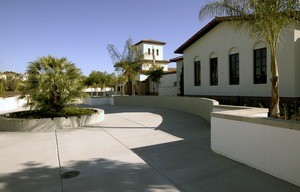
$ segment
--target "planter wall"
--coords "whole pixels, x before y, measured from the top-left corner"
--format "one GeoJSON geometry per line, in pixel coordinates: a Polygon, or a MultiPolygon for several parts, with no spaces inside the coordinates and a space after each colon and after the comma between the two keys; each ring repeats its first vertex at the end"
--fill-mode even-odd
{"type": "Polygon", "coordinates": [[[216,112],[212,113],[211,122],[211,147],[213,151],[222,155],[238,161],[279,178],[300,186],[300,152],[299,148],[300,144],[300,122],[280,120],[276,120],[264,117],[254,117],[263,115],[263,109],[251,109],[247,108],[247,109],[216,112]]]}
{"type": "Polygon", "coordinates": [[[95,109],[98,111],[96,114],[88,115],[77,116],[65,118],[66,117],[59,117],[51,119],[52,118],[32,119],[22,119],[12,118],[0,117],[0,131],[19,132],[49,132],[57,130],[55,129],[69,128],[73,128],[81,126],[84,126],[97,123],[103,120],[104,118],[104,111],[100,109],[95,109]]]}
{"type": "Polygon", "coordinates": [[[194,114],[199,116],[203,118],[208,122],[210,122],[211,116],[210,118],[210,114],[213,110],[213,106],[218,104],[218,102],[214,100],[204,98],[188,97],[181,97],[159,96],[115,96],[114,99],[114,105],[119,106],[126,106],[149,107],[158,107],[172,109],[186,112],[194,114]]]}
{"type": "Polygon", "coordinates": [[[114,105],[114,97],[91,97],[89,98],[84,98],[82,102],[83,104],[92,105],[90,106],[105,105],[114,105]]]}

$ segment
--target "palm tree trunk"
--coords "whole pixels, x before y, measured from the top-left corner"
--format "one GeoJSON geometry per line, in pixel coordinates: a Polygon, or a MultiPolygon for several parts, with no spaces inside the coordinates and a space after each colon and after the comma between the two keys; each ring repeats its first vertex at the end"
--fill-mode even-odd
{"type": "Polygon", "coordinates": [[[277,52],[276,51],[276,44],[272,46],[272,44],[270,44],[271,52],[271,66],[272,80],[271,78],[272,86],[272,94],[270,107],[269,112],[270,116],[274,118],[278,118],[280,114],[279,103],[279,82],[278,67],[276,57],[277,52]]]}

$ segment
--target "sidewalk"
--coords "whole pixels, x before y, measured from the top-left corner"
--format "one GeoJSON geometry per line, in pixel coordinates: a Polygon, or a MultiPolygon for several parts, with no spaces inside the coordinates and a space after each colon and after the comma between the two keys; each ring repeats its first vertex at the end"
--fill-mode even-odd
{"type": "Polygon", "coordinates": [[[106,191],[110,192],[131,191],[162,191],[209,192],[216,191],[221,192],[244,191],[300,192],[300,188],[291,184],[214,153],[210,149],[210,131],[209,124],[201,118],[190,114],[172,110],[153,108],[133,108],[104,106],[106,117],[103,122],[93,125],[70,130],[59,129],[55,132],[41,133],[0,133],[0,151],[1,155],[0,162],[0,192],[19,192],[23,191],[40,192],[92,192],[106,191]],[[69,171],[79,171],[81,175],[68,179],[61,179],[60,175],[69,171]]]}

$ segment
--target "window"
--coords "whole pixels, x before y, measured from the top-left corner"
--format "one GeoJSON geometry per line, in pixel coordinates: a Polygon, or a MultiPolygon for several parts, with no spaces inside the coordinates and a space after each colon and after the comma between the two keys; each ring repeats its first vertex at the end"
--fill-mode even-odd
{"type": "Polygon", "coordinates": [[[148,55],[150,55],[151,54],[150,49],[149,47],[148,49],[148,55]]]}
{"type": "Polygon", "coordinates": [[[262,49],[258,49],[254,50],[254,84],[266,84],[267,82],[267,49],[265,48],[260,48],[262,49]]]}
{"type": "Polygon", "coordinates": [[[201,68],[200,61],[195,61],[194,64],[194,85],[196,86],[200,86],[201,84],[201,68]]]}
{"type": "Polygon", "coordinates": [[[237,53],[235,54],[230,54],[229,57],[229,69],[230,75],[229,73],[230,77],[229,77],[230,79],[230,85],[238,85],[239,83],[239,54],[237,53]]]}
{"type": "Polygon", "coordinates": [[[156,54],[158,57],[159,53],[159,50],[157,48],[156,50],[156,54]]]}
{"type": "Polygon", "coordinates": [[[218,85],[218,58],[211,58],[210,61],[210,85],[215,86],[213,85],[218,85]]]}

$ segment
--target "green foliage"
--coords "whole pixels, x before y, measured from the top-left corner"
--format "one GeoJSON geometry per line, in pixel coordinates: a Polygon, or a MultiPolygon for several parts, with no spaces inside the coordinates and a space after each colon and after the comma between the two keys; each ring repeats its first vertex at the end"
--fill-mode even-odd
{"type": "Polygon", "coordinates": [[[179,88],[180,92],[180,96],[184,96],[184,68],[182,65],[180,77],[179,88]]]}
{"type": "MultiPolygon", "coordinates": [[[[110,44],[107,46],[108,50],[109,53],[114,63],[115,70],[121,74],[126,77],[126,81],[127,81],[133,85],[136,80],[136,77],[139,72],[144,61],[143,60],[143,55],[138,54],[138,51],[136,47],[135,47],[131,38],[130,38],[126,41],[123,52],[121,53],[117,50],[115,46],[110,44]]],[[[135,93],[134,85],[132,91],[131,89],[131,94],[134,95],[135,93]]],[[[125,80],[125,78],[122,79],[125,80]]],[[[125,83],[127,82],[122,82],[125,83]]]]}
{"type": "Polygon", "coordinates": [[[3,97],[5,94],[6,80],[1,78],[0,79],[0,97],[3,97]]]}
{"type": "Polygon", "coordinates": [[[48,111],[40,110],[24,111],[7,114],[6,117],[13,118],[19,118],[34,119],[45,118],[64,117],[79,116],[84,115],[88,115],[95,114],[97,111],[93,109],[89,109],[70,107],[65,107],[64,109],[58,112],[48,111]]]}
{"type": "Polygon", "coordinates": [[[56,58],[52,56],[48,56],[39,58],[35,61],[31,62],[27,68],[28,78],[24,83],[21,98],[28,95],[29,99],[27,105],[32,109],[56,113],[62,111],[66,107],[68,103],[75,102],[77,98],[80,98],[84,96],[83,85],[83,81],[82,74],[80,69],[76,68],[74,64],[69,61],[65,57],[61,58],[56,58]]]}
{"type": "Polygon", "coordinates": [[[300,101],[297,101],[293,102],[287,102],[281,103],[281,108],[280,113],[281,111],[281,117],[282,115],[285,119],[292,120],[290,119],[295,120],[300,120],[300,101]]]}
{"type": "Polygon", "coordinates": [[[7,83],[6,87],[7,91],[17,91],[19,87],[20,81],[18,78],[14,77],[13,78],[9,78],[7,81],[7,83]]]}
{"type": "MultiPolygon", "coordinates": [[[[85,77],[84,83],[87,87],[102,88],[104,90],[103,94],[106,95],[105,90],[106,86],[110,86],[108,85],[112,82],[109,81],[112,81],[111,76],[111,74],[109,74],[106,72],[96,71],[92,71],[86,79],[85,77]]],[[[98,97],[98,92],[97,95],[98,97]]]]}
{"type": "Polygon", "coordinates": [[[146,73],[147,74],[149,79],[157,85],[161,84],[160,83],[160,80],[164,73],[163,68],[164,67],[157,66],[153,66],[155,67],[151,67],[146,73]]]}

